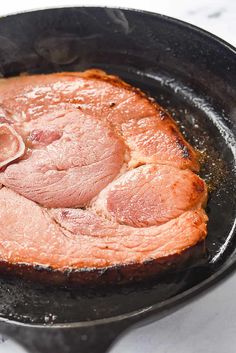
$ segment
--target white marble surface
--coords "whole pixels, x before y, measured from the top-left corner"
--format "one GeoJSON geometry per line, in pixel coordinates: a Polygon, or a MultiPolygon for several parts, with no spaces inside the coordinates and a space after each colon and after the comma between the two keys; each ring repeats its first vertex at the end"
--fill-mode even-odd
{"type": "MultiPolygon", "coordinates": [[[[218,286],[215,290],[203,296],[198,300],[193,302],[172,315],[144,327],[129,332],[119,339],[115,346],[111,349],[111,353],[206,353],[236,353],[236,307],[235,303],[236,283],[236,275],[229,277],[222,286],[218,286]]],[[[160,13],[181,19],[203,28],[211,32],[236,46],[236,0],[200,0],[196,1],[184,0],[148,0],[144,1],[130,0],[118,0],[96,1],[86,0],[82,1],[50,0],[38,0],[34,2],[30,0],[9,0],[0,3],[0,16],[21,11],[39,8],[77,5],[75,6],[85,5],[116,6],[141,9],[160,13]]],[[[23,353],[23,350],[12,342],[8,340],[0,344],[0,353],[23,353]]]]}

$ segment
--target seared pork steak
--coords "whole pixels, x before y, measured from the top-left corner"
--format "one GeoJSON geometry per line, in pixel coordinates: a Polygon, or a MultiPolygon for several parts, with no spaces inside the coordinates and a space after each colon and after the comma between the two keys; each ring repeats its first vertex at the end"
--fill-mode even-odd
{"type": "Polygon", "coordinates": [[[0,127],[0,182],[2,186],[0,193],[0,259],[2,271],[22,267],[34,268],[40,266],[51,269],[80,283],[89,283],[95,279],[99,282],[116,281],[115,268],[125,268],[124,280],[148,276],[144,269],[146,263],[152,263],[151,275],[159,272],[159,265],[178,257],[205,238],[207,217],[203,209],[207,198],[207,188],[205,182],[193,172],[200,170],[196,152],[185,140],[168,113],[137,89],[130,86],[119,79],[97,70],[90,70],[83,73],[66,73],[20,77],[1,80],[0,85],[1,122],[0,127]],[[100,276],[106,269],[113,269],[112,276],[100,276]]]}

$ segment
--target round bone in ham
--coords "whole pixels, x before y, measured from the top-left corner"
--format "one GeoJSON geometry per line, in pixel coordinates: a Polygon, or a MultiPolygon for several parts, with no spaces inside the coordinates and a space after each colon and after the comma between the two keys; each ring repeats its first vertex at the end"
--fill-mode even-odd
{"type": "Polygon", "coordinates": [[[6,123],[2,123],[1,125],[0,123],[0,168],[2,168],[6,166],[10,163],[14,161],[23,155],[25,150],[25,145],[22,138],[15,130],[12,126],[6,123]]]}

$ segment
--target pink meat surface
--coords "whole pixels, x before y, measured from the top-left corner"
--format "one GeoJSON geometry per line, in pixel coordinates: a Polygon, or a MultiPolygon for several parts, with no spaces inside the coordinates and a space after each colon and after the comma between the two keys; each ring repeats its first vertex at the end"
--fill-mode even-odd
{"type": "Polygon", "coordinates": [[[64,274],[76,269],[80,283],[91,282],[91,273],[100,273],[111,267],[115,271],[118,266],[127,269],[129,279],[133,279],[133,269],[138,272],[148,262],[152,261],[155,267],[160,261],[168,261],[184,253],[189,248],[204,240],[207,234],[206,226],[207,217],[203,209],[207,199],[207,188],[205,182],[193,172],[199,171],[198,154],[185,140],[170,115],[151,99],[139,90],[125,83],[118,78],[97,70],[90,70],[83,73],[64,73],[13,78],[0,80],[0,263],[6,263],[8,268],[25,264],[32,269],[36,265],[45,266],[64,274]]]}
{"type": "Polygon", "coordinates": [[[147,98],[141,91],[125,83],[116,77],[108,75],[99,70],[89,70],[82,73],[64,73],[18,77],[0,81],[0,87],[1,107],[7,118],[16,124],[25,121],[35,120],[47,113],[64,109],[71,109],[80,110],[96,119],[108,122],[119,135],[123,137],[131,153],[130,168],[145,163],[155,163],[170,164],[180,168],[189,168],[193,170],[199,170],[196,151],[187,143],[176,126],[170,115],[152,100],[147,98]]]}
{"type": "Polygon", "coordinates": [[[7,167],[4,172],[0,174],[0,182],[20,194],[46,207],[84,207],[119,173],[123,163],[124,149],[123,143],[112,131],[109,127],[98,121],[83,114],[79,111],[74,111],[70,112],[61,112],[45,115],[36,121],[32,121],[29,123],[22,124],[21,129],[30,148],[26,156],[16,164],[12,164],[7,167]]]}
{"type": "Polygon", "coordinates": [[[1,188],[0,193],[0,219],[1,239],[0,256],[2,261],[13,263],[20,263],[49,266],[54,269],[71,269],[114,266],[118,264],[141,263],[147,260],[167,257],[173,254],[179,254],[205,237],[206,233],[206,216],[203,210],[185,212],[177,218],[160,226],[149,227],[142,229],[115,224],[99,217],[89,211],[77,209],[55,209],[49,212],[31,201],[6,188],[1,188]]]}
{"type": "Polygon", "coordinates": [[[119,223],[137,227],[143,227],[161,224],[179,216],[183,212],[191,209],[200,208],[205,203],[207,195],[207,189],[204,181],[191,171],[178,169],[172,166],[156,165],[144,165],[127,172],[111,183],[102,191],[93,206],[99,214],[104,214],[107,218],[112,219],[119,223]]]}

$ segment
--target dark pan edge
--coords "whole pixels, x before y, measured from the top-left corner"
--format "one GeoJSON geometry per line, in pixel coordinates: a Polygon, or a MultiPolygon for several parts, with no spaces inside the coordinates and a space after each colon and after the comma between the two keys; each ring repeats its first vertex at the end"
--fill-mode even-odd
{"type": "Polygon", "coordinates": [[[8,17],[12,17],[17,16],[23,14],[28,14],[36,12],[41,12],[50,10],[83,9],[102,9],[115,10],[119,10],[127,12],[134,12],[160,18],[169,22],[180,24],[181,26],[189,28],[203,35],[209,37],[212,41],[212,39],[231,50],[236,54],[236,47],[214,34],[206,30],[182,20],[171,17],[170,16],[150,11],[132,8],[126,7],[122,7],[116,6],[118,7],[100,6],[89,6],[63,6],[36,8],[28,10],[10,13],[2,16],[0,16],[0,20],[8,17]]]}

